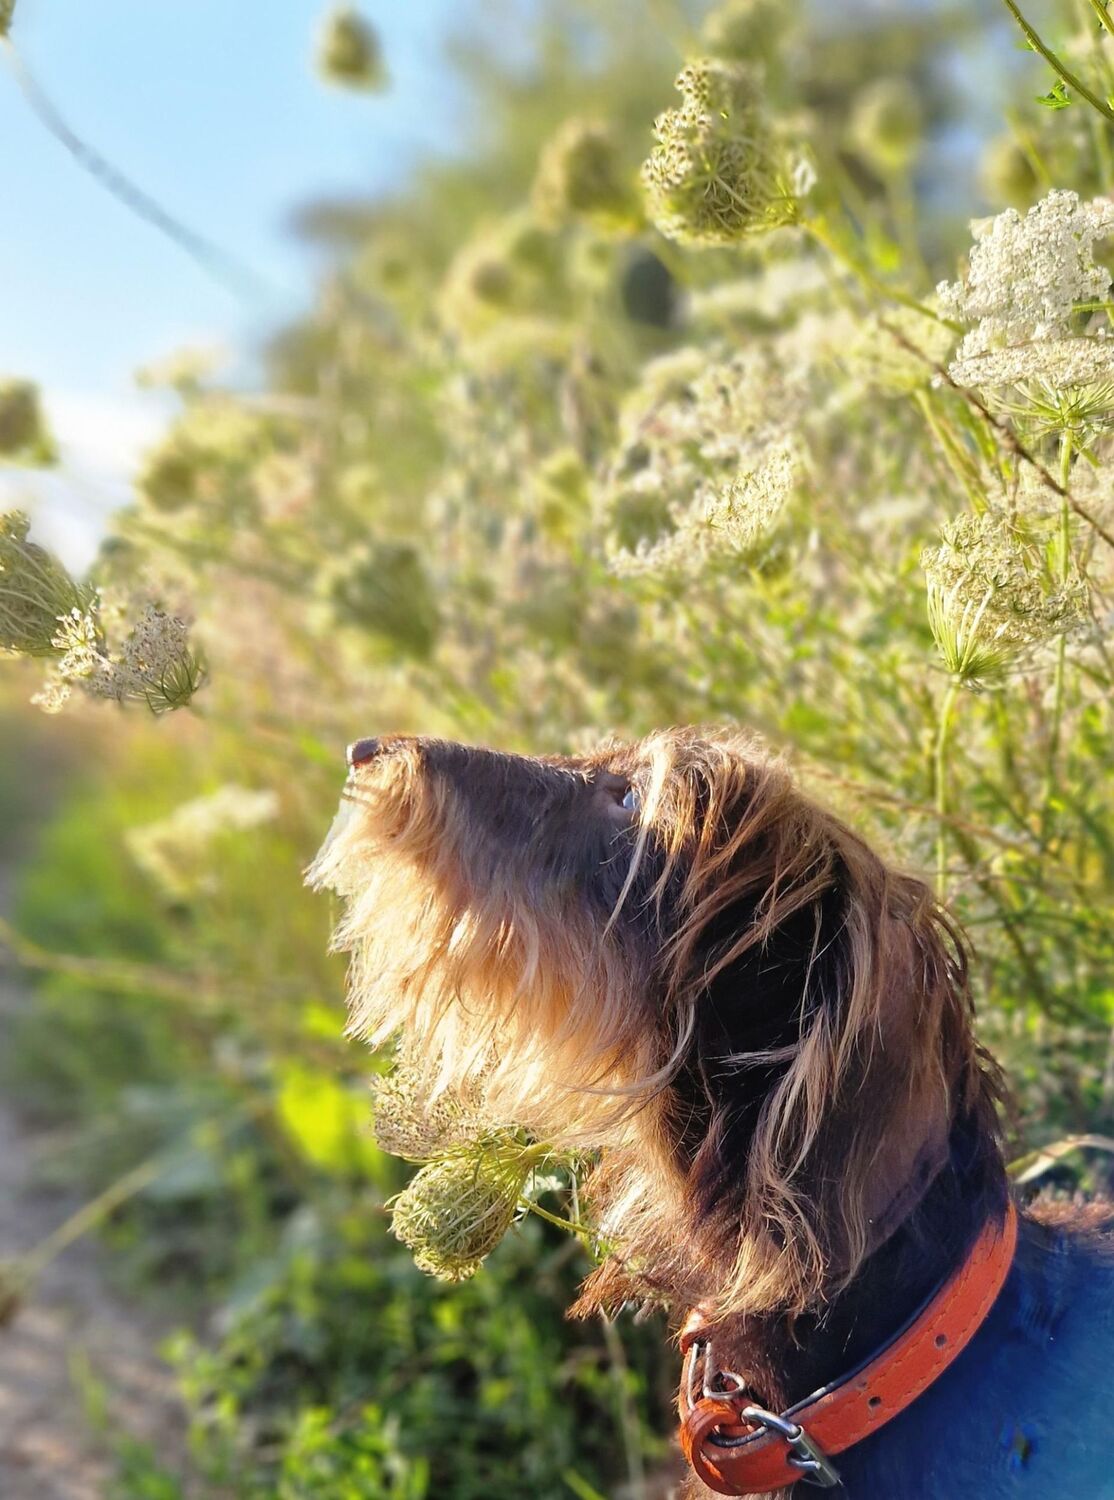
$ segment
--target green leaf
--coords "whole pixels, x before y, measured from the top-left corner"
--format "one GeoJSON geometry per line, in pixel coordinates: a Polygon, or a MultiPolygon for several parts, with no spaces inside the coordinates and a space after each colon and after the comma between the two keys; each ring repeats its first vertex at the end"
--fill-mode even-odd
{"type": "Polygon", "coordinates": [[[385,1160],[369,1134],[367,1098],[346,1089],[326,1074],[293,1061],[282,1066],[276,1104],[278,1117],[287,1134],[307,1159],[322,1169],[338,1171],[360,1171],[375,1180],[383,1174],[385,1160]]]}
{"type": "Polygon", "coordinates": [[[1036,96],[1036,101],[1049,109],[1058,110],[1068,107],[1072,101],[1068,95],[1065,83],[1061,80],[1057,80],[1050,91],[1042,96],[1036,96]]]}
{"type": "Polygon", "coordinates": [[[570,1468],[562,1472],[562,1479],[580,1500],[604,1500],[603,1496],[586,1480],[576,1471],[570,1468]]]}

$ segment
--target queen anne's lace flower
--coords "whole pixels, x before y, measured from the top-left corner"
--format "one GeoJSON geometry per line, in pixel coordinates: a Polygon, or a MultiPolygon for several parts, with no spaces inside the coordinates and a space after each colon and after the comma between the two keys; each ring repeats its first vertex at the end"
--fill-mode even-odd
{"type": "Polygon", "coordinates": [[[793,362],[745,354],[710,360],[701,351],[681,349],[648,363],[620,415],[620,443],[597,493],[610,568],[620,576],[696,570],[718,552],[749,552],[768,533],[791,487],[791,437],[807,400],[803,371],[793,362]]]}
{"type": "Polygon", "coordinates": [[[923,131],[922,113],[916,93],[905,79],[895,77],[874,79],[857,97],[850,125],[850,138],[859,156],[881,174],[886,175],[906,168],[918,149],[923,131]]]}
{"type": "Polygon", "coordinates": [[[60,618],[82,613],[86,607],[88,595],[50,554],[28,539],[29,520],[21,511],[0,515],[0,651],[33,656],[55,656],[59,649],[55,643],[60,618]]]}
{"type": "Polygon", "coordinates": [[[442,1093],[431,1099],[415,1068],[403,1061],[373,1081],[374,1134],[379,1147],[390,1154],[418,1161],[429,1160],[479,1138],[488,1127],[479,1115],[479,1094],[465,1099],[456,1094],[442,1093]]]}
{"type": "Polygon", "coordinates": [[[992,202],[1007,204],[1030,201],[1039,190],[1039,180],[1030,154],[1019,140],[1012,133],[997,137],[988,143],[979,162],[979,179],[984,192],[992,202]]]}
{"type": "Polygon", "coordinates": [[[378,35],[368,21],[351,5],[341,5],[329,13],[322,28],[318,52],[318,61],[322,75],[330,81],[349,88],[373,90],[385,87],[387,76],[378,35]]]}
{"type": "Polygon", "coordinates": [[[89,604],[73,606],[56,620],[50,651],[57,658],[43,688],[32,701],[49,713],[61,710],[75,686],[94,697],[122,702],[143,702],[157,714],[187,705],[204,680],[204,666],[191,648],[188,623],[150,603],[145,605],[132,629],[127,629],[126,612],[95,596],[89,604]],[[110,623],[127,632],[117,645],[110,642],[105,631],[110,623]]]}
{"type": "Polygon", "coordinates": [[[1042,381],[1055,390],[1114,382],[1114,337],[1081,335],[1053,337],[986,350],[958,358],[951,364],[949,372],[957,384],[968,386],[1007,386],[1042,381]]]}
{"type": "Polygon", "coordinates": [[[777,519],[792,488],[794,476],[794,458],[788,446],[777,446],[757,469],[737,475],[706,498],[702,524],[712,533],[711,546],[721,545],[738,554],[748,554],[769,531],[777,519]]]}
{"type": "Polygon", "coordinates": [[[966,277],[960,283],[941,282],[937,290],[943,313],[974,325],[958,355],[959,359],[989,348],[1068,333],[1077,304],[1103,299],[1111,282],[1110,272],[1094,263],[1093,243],[1114,231],[1114,202],[1083,203],[1073,191],[1052,191],[1023,217],[1011,208],[993,219],[972,224],[975,240],[966,277]]]}
{"type": "Polygon", "coordinates": [[[1012,209],[974,227],[976,240],[966,278],[960,283],[941,283],[938,292],[942,311],[971,325],[948,368],[955,383],[993,392],[996,405],[1040,431],[1074,432],[1081,443],[1114,415],[1114,341],[1108,341],[1106,324],[1096,327],[1097,306],[1108,296],[1111,274],[1094,260],[1094,243],[1114,231],[1114,204],[1101,200],[1083,204],[1075,193],[1055,191],[1022,216],[1012,209]]]}
{"type": "Polygon", "coordinates": [[[279,810],[278,796],[271,790],[255,790],[234,784],[228,784],[207,795],[182,803],[166,818],[128,830],[126,846],[139,867],[173,900],[184,900],[217,888],[218,878],[213,866],[213,846],[224,833],[252,831],[276,817],[279,810]]]}
{"type": "Polygon", "coordinates": [[[698,569],[713,555],[726,552],[741,556],[750,555],[774,525],[792,489],[794,470],[793,452],[785,445],[776,445],[754,469],[741,471],[719,486],[701,488],[686,511],[674,513],[674,527],[652,542],[643,539],[633,551],[623,549],[611,559],[611,570],[619,577],[658,575],[698,569]]]}
{"type": "MultiPolygon", "coordinates": [[[[0,458],[31,465],[47,465],[55,461],[56,449],[43,414],[38,390],[34,384],[24,380],[0,379],[0,458]]],[[[0,23],[0,37],[5,33],[0,23]]]]}
{"type": "Polygon", "coordinates": [[[933,382],[953,343],[955,337],[944,323],[917,310],[899,307],[878,315],[859,318],[840,352],[841,360],[871,387],[896,394],[906,394],[923,388],[933,382]]]}
{"type": "Polygon", "coordinates": [[[653,126],[657,144],[642,168],[642,177],[651,217],[664,235],[696,244],[721,244],[796,221],[800,206],[787,165],[763,112],[759,74],[743,64],[707,59],[686,65],[675,82],[683,103],[660,114],[653,126]]]}
{"type": "Polygon", "coordinates": [[[758,55],[775,53],[794,20],[792,9],[781,0],[723,0],[706,15],[701,28],[701,41],[710,53],[718,57],[747,61],[758,55]]]}
{"type": "Polygon", "coordinates": [[[534,206],[542,222],[559,224],[569,219],[584,218],[609,224],[631,218],[632,192],[621,167],[616,140],[607,126],[599,121],[573,118],[564,122],[541,153],[532,193],[534,206]]]}
{"type": "Polygon", "coordinates": [[[484,1258],[497,1246],[521,1211],[523,1194],[537,1155],[512,1136],[490,1141],[485,1150],[449,1156],[422,1167],[392,1205],[392,1232],[411,1249],[417,1267],[445,1281],[468,1280],[478,1269],[484,1258]]]}
{"type": "Polygon", "coordinates": [[[947,669],[960,680],[973,686],[989,683],[1051,638],[1074,631],[1085,619],[1086,587],[1076,575],[1052,591],[1028,565],[1025,553],[1003,522],[990,513],[961,515],[942,529],[942,546],[925,550],[921,560],[927,578],[929,622],[947,669]]]}
{"type": "Polygon", "coordinates": [[[542,223],[534,212],[516,212],[480,229],[460,247],[447,269],[438,302],[441,318],[452,333],[472,338],[510,320],[553,318],[567,308],[571,270],[566,244],[554,226],[542,223]]]}

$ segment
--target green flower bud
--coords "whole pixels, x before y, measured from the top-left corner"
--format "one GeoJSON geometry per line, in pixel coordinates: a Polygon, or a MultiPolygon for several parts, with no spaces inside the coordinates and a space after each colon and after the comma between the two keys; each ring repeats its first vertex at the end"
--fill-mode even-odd
{"type": "Polygon", "coordinates": [[[925,550],[920,561],[927,577],[929,623],[947,670],[970,687],[991,683],[1045,642],[1076,630],[1086,618],[1086,585],[1076,576],[1051,593],[1042,578],[1028,567],[1025,553],[1006,526],[990,513],[961,515],[942,528],[942,546],[925,550]]]}
{"type": "Polygon", "coordinates": [[[979,177],[981,186],[989,199],[997,205],[1027,208],[1035,199],[1041,186],[1031,158],[1013,135],[1003,135],[991,140],[984,150],[979,163],[979,177]]]}
{"type": "Polygon", "coordinates": [[[800,207],[784,157],[763,114],[758,72],[743,65],[711,59],[688,64],[675,81],[684,102],[662,113],[654,124],[657,143],[641,172],[651,218],[664,235],[682,242],[707,245],[724,244],[798,220],[800,207]]]}
{"type": "Polygon", "coordinates": [[[701,40],[710,54],[721,58],[746,62],[774,51],[781,42],[793,18],[792,9],[784,0],[725,0],[708,13],[701,29],[701,40]]]}
{"type": "Polygon", "coordinates": [[[573,117],[564,123],[541,153],[533,188],[533,203],[541,221],[553,225],[582,218],[608,225],[631,220],[635,210],[633,195],[621,166],[615,138],[605,124],[573,117]]]}
{"type": "Polygon", "coordinates": [[[447,269],[439,300],[440,315],[452,332],[471,338],[507,321],[507,316],[522,317],[558,316],[569,307],[569,261],[566,236],[543,224],[531,212],[517,212],[484,227],[462,245],[447,269]]]}
{"type": "Polygon", "coordinates": [[[890,175],[907,167],[918,151],[923,134],[923,116],[919,100],[910,82],[900,78],[880,78],[866,86],[857,96],[849,130],[851,142],[859,157],[882,176],[890,175]]]}
{"type": "Polygon", "coordinates": [[[326,18],[320,36],[318,50],[318,68],[327,81],[344,87],[374,91],[386,88],[388,78],[377,33],[368,21],[354,7],[342,5],[331,11],[326,18]]]}
{"type": "Polygon", "coordinates": [[[319,583],[335,622],[371,632],[419,659],[430,657],[436,643],[439,627],[439,613],[432,585],[417,550],[409,543],[386,541],[354,548],[324,572],[319,583]]]}
{"type": "MultiPolygon", "coordinates": [[[[0,380],[0,458],[27,464],[48,465],[56,460],[56,451],[42,412],[37,388],[31,383],[23,380],[0,380]]],[[[0,25],[0,36],[4,29],[0,25]]]]}
{"type": "Polygon", "coordinates": [[[194,450],[173,436],[150,454],[138,480],[138,486],[148,504],[155,510],[168,514],[184,509],[195,500],[199,469],[198,456],[194,450]]]}
{"type": "Polygon", "coordinates": [[[252,514],[258,509],[253,480],[258,462],[274,453],[277,424],[258,413],[244,409],[228,398],[216,397],[193,401],[163,439],[147,455],[137,480],[138,490],[149,507],[167,515],[197,507],[228,513],[236,510],[252,514]]]}
{"type": "Polygon", "coordinates": [[[20,511],[0,516],[0,650],[31,656],[55,656],[60,653],[56,642],[62,618],[87,608],[89,596],[51,555],[28,539],[29,521],[20,511]]]}
{"type": "Polygon", "coordinates": [[[410,1249],[419,1268],[443,1280],[454,1282],[470,1278],[518,1217],[527,1180],[538,1155],[536,1149],[525,1147],[509,1133],[470,1153],[450,1156],[422,1167],[392,1205],[392,1232],[410,1249]]]}

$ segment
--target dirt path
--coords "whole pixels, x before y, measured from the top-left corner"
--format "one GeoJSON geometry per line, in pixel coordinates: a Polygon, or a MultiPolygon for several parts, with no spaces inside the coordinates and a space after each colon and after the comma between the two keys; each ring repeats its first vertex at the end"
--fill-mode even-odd
{"type": "MultiPolygon", "coordinates": [[[[108,1392],[110,1417],[163,1455],[180,1444],[182,1423],[173,1395],[169,1372],[154,1352],[163,1330],[107,1285],[97,1244],[84,1240],[70,1247],[49,1267],[11,1323],[0,1331],[0,1500],[104,1500],[114,1465],[86,1421],[71,1373],[75,1360],[85,1360],[108,1392]]],[[[80,1206],[80,1201],[37,1188],[35,1164],[40,1152],[35,1135],[13,1109],[0,1098],[0,1262],[29,1249],[80,1206]]],[[[0,974],[0,1051],[23,998],[0,974]]],[[[5,905],[0,882],[0,911],[5,905]]]]}

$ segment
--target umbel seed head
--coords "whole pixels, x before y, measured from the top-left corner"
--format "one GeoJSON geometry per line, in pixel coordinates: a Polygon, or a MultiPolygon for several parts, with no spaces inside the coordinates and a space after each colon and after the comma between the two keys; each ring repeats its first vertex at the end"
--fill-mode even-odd
{"type": "Polygon", "coordinates": [[[598,121],[572,117],[563,124],[542,151],[532,193],[534,207],[543,223],[558,225],[570,219],[586,219],[603,223],[618,222],[631,217],[633,207],[632,194],[621,165],[615,138],[606,125],[598,121]]]}
{"type": "Polygon", "coordinates": [[[60,619],[87,608],[88,596],[48,552],[28,540],[29,520],[22,512],[11,512],[0,516],[0,650],[28,656],[54,656],[58,654],[56,640],[60,619]]]}
{"type": "Polygon", "coordinates": [[[651,218],[664,235],[682,242],[707,245],[722,244],[797,221],[800,209],[781,150],[763,112],[759,73],[743,64],[706,58],[686,65],[676,80],[683,104],[659,115],[653,130],[658,143],[642,167],[642,179],[651,218]]]}
{"type": "Polygon", "coordinates": [[[504,1236],[520,1212],[521,1200],[535,1157],[512,1137],[501,1143],[436,1160],[421,1168],[392,1206],[392,1231],[411,1250],[417,1267],[445,1281],[468,1280],[504,1236]]]}
{"type": "Polygon", "coordinates": [[[710,53],[718,57],[745,61],[761,55],[769,56],[779,48],[794,18],[791,7],[782,0],[725,0],[706,15],[701,30],[701,41],[710,53]]]}
{"type": "Polygon", "coordinates": [[[929,623],[947,670],[959,681],[972,688],[989,685],[1054,637],[1074,633],[1086,619],[1086,586],[1076,575],[1053,591],[1029,566],[1024,551],[1001,520],[989,513],[959,515],[942,528],[942,545],[925,550],[920,561],[926,576],[929,623]]]}
{"type": "Polygon", "coordinates": [[[883,175],[906,169],[920,147],[923,131],[923,114],[919,100],[910,81],[904,77],[877,78],[861,92],[857,99],[851,120],[850,135],[856,152],[869,165],[883,175]]]}
{"type": "Polygon", "coordinates": [[[432,1099],[419,1082],[416,1070],[404,1064],[399,1064],[373,1082],[374,1132],[377,1144],[390,1154],[417,1161],[428,1161],[478,1139],[484,1134],[485,1125],[477,1112],[478,1097],[463,1098],[455,1093],[443,1093],[432,1099]]]}
{"type": "Polygon", "coordinates": [[[370,23],[353,6],[341,5],[327,15],[321,33],[318,52],[318,63],[321,74],[328,81],[345,87],[372,91],[384,88],[388,80],[378,35],[370,23]]]}
{"type": "MultiPolygon", "coordinates": [[[[0,458],[26,464],[45,465],[54,462],[56,452],[42,410],[37,388],[30,382],[18,379],[0,379],[0,458]]],[[[0,24],[0,37],[6,33],[0,24]]]]}

